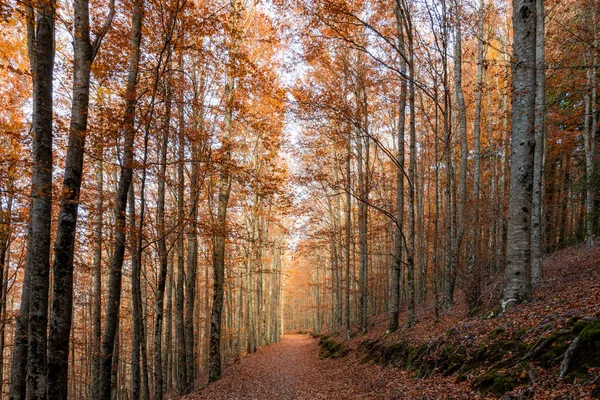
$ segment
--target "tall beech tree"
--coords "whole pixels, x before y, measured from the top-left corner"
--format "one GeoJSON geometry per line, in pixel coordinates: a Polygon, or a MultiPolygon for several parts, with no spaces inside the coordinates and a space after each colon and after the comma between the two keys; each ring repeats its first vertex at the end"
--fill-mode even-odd
{"type": "Polygon", "coordinates": [[[58,218],[56,237],[54,247],[52,311],[48,341],[48,388],[47,397],[55,399],[68,399],[69,343],[73,311],[73,262],[80,192],[83,175],[83,162],[88,120],[90,89],[91,67],[100,47],[101,42],[109,29],[114,16],[114,0],[111,0],[109,12],[107,18],[93,42],[90,39],[89,0],[77,0],[74,4],[74,58],[71,120],[66,158],[60,210],[58,218]]]}
{"type": "Polygon", "coordinates": [[[110,400],[112,395],[112,380],[113,360],[117,330],[119,323],[119,312],[121,300],[122,272],[126,244],[126,213],[128,196],[133,174],[135,127],[134,128],[135,110],[137,100],[136,93],[140,60],[140,51],[142,36],[142,23],[144,12],[144,0],[135,0],[133,6],[130,43],[129,47],[130,55],[125,96],[125,112],[123,122],[123,146],[119,180],[115,200],[115,238],[112,258],[110,264],[110,276],[106,309],[105,326],[102,339],[101,349],[100,400],[110,400]]]}
{"type": "Polygon", "coordinates": [[[33,170],[31,182],[31,195],[30,218],[28,232],[26,268],[21,299],[20,319],[27,317],[28,321],[17,325],[13,358],[11,397],[18,398],[41,399],[46,398],[47,380],[47,361],[46,357],[48,314],[52,200],[52,183],[53,159],[52,155],[53,133],[53,82],[55,47],[55,1],[47,0],[35,5],[25,2],[28,49],[33,80],[32,119],[33,143],[33,170]]]}
{"type": "Polygon", "coordinates": [[[517,0],[513,7],[513,39],[514,59],[512,63],[513,74],[512,79],[512,123],[511,142],[510,189],[508,209],[507,248],[503,301],[504,307],[527,300],[531,297],[531,227],[534,157],[536,145],[534,123],[535,119],[536,73],[536,31],[537,11],[535,2],[524,0],[517,0]]]}

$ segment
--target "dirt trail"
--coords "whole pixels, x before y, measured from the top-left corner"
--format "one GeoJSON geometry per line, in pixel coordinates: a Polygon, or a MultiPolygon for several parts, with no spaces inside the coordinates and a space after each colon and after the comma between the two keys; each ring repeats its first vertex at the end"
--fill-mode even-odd
{"type": "Polygon", "coordinates": [[[391,393],[382,396],[386,386],[394,378],[386,376],[388,372],[373,365],[363,368],[353,363],[346,363],[341,360],[318,359],[318,342],[309,336],[299,335],[286,335],[280,343],[261,348],[254,354],[245,357],[237,364],[226,369],[221,380],[185,398],[189,400],[196,399],[255,399],[259,400],[284,399],[360,399],[403,398],[400,393],[391,393]]]}

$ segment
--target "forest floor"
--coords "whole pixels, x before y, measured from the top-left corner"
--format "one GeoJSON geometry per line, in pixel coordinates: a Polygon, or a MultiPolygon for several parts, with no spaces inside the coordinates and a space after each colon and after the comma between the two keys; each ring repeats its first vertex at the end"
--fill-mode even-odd
{"type": "MultiPolygon", "coordinates": [[[[368,333],[364,334],[355,329],[350,340],[345,341],[341,333],[329,332],[310,335],[286,335],[280,343],[258,349],[256,353],[245,356],[237,363],[226,368],[222,379],[185,398],[189,400],[196,399],[482,399],[492,398],[513,399],[600,399],[600,244],[591,249],[577,246],[555,252],[544,260],[545,275],[543,284],[536,288],[533,300],[499,315],[498,307],[502,277],[499,273],[483,290],[483,304],[475,315],[468,316],[464,295],[457,292],[457,302],[451,310],[442,312],[438,321],[434,316],[432,300],[419,306],[417,310],[419,321],[414,327],[387,334],[387,313],[382,313],[371,319],[368,333]],[[571,344],[577,336],[580,343],[574,353],[565,380],[558,377],[559,369],[571,344]]],[[[401,321],[407,317],[402,313],[401,321]]]]}
{"type": "MultiPolygon", "coordinates": [[[[319,357],[320,349],[319,342],[309,335],[286,335],[280,343],[259,348],[256,353],[245,356],[239,362],[225,369],[222,379],[183,399],[187,400],[204,399],[225,399],[229,400],[242,399],[271,400],[295,399],[299,400],[320,399],[379,399],[386,398],[403,399],[416,398],[409,395],[417,388],[407,371],[375,365],[362,364],[350,357],[344,360],[319,357]]],[[[449,389],[446,384],[430,392],[432,398],[438,398],[435,393],[442,394],[449,389]]],[[[471,398],[467,394],[462,398],[471,398]]],[[[446,383],[454,387],[452,382],[446,383]]]]}

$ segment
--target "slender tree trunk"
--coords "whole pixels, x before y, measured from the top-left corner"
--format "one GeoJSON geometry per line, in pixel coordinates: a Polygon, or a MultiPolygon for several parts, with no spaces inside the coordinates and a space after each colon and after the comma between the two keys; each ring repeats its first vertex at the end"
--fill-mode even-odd
{"type": "Polygon", "coordinates": [[[3,398],[4,380],[4,356],[7,307],[8,287],[8,276],[10,269],[10,248],[12,229],[12,215],[13,193],[9,192],[7,198],[2,200],[7,203],[0,207],[0,298],[0,398],[3,398]]]}
{"type": "Polygon", "coordinates": [[[481,120],[483,92],[483,74],[484,52],[484,9],[485,5],[484,0],[480,0],[479,4],[478,19],[478,35],[476,85],[475,114],[475,119],[473,127],[474,157],[473,199],[475,206],[473,207],[471,228],[472,244],[471,251],[469,255],[467,280],[469,284],[467,292],[467,300],[470,309],[473,309],[479,305],[480,299],[480,245],[481,241],[480,234],[480,215],[479,208],[481,177],[481,120]]]}
{"type": "Polygon", "coordinates": [[[83,170],[84,149],[87,130],[91,66],[101,40],[111,23],[114,13],[113,3],[106,23],[93,45],[90,41],[89,0],[78,0],[73,4],[75,14],[73,92],[71,118],[62,192],[61,204],[58,218],[56,238],[54,246],[52,313],[48,342],[48,397],[54,399],[64,399],[68,398],[69,342],[73,309],[73,266],[74,246],[79,204],[79,199],[83,170]]]}
{"type": "Polygon", "coordinates": [[[230,11],[232,26],[232,36],[233,42],[230,50],[229,63],[226,79],[225,90],[225,103],[226,109],[225,120],[221,142],[223,155],[219,180],[216,229],[213,240],[213,260],[214,282],[213,304],[211,316],[211,322],[209,356],[209,382],[213,382],[221,378],[221,330],[223,302],[223,294],[225,259],[225,255],[227,211],[231,189],[231,173],[233,122],[234,79],[233,70],[238,48],[241,42],[241,24],[242,4],[240,0],[232,0],[230,11]]]}
{"type": "Polygon", "coordinates": [[[111,264],[105,322],[105,327],[102,340],[101,352],[102,360],[101,366],[100,399],[105,400],[110,400],[112,390],[111,373],[113,361],[113,354],[119,318],[120,303],[121,299],[122,269],[126,244],[126,211],[129,187],[132,180],[134,155],[133,150],[135,134],[134,120],[135,116],[136,94],[140,56],[140,50],[144,0],[136,0],[133,5],[132,28],[130,43],[131,57],[128,71],[124,124],[124,140],[121,173],[118,185],[115,202],[115,241],[111,264]]]}
{"type": "MultiPolygon", "coordinates": [[[[31,240],[31,224],[29,221],[27,229],[27,249],[22,287],[21,302],[18,315],[15,320],[15,328],[13,346],[13,353],[11,369],[11,377],[9,393],[10,400],[24,400],[26,397],[26,375],[28,343],[28,333],[29,321],[28,317],[29,311],[30,275],[30,269],[26,267],[29,265],[30,249],[29,241],[31,240]]],[[[30,219],[32,210],[30,206],[30,219]]]]}
{"type": "Polygon", "coordinates": [[[187,387],[192,389],[195,378],[196,363],[194,350],[195,346],[194,323],[198,258],[198,233],[197,229],[198,217],[198,202],[199,190],[200,168],[199,157],[200,159],[199,146],[197,139],[192,139],[192,170],[190,182],[190,219],[188,223],[188,250],[187,259],[188,269],[186,277],[186,296],[184,328],[185,332],[186,356],[188,375],[187,387]]]}
{"type": "Polygon", "coordinates": [[[132,313],[131,344],[131,376],[130,380],[131,386],[131,397],[137,399],[141,399],[141,383],[140,360],[140,349],[141,335],[140,331],[141,305],[139,300],[140,288],[140,277],[141,277],[139,253],[137,251],[137,238],[143,233],[136,226],[136,211],[134,181],[132,180],[129,190],[128,198],[129,226],[130,233],[129,242],[129,247],[131,250],[131,303],[132,313]]]}
{"type": "MultiPolygon", "coordinates": [[[[171,86],[168,77],[165,82],[165,113],[162,130],[162,138],[160,146],[160,154],[158,180],[157,223],[159,270],[156,294],[155,307],[154,346],[154,400],[162,400],[165,389],[163,373],[163,349],[162,344],[163,324],[164,299],[168,267],[168,253],[166,245],[165,206],[165,194],[166,186],[165,182],[167,165],[167,158],[171,117],[172,97],[171,86]]],[[[169,325],[166,329],[170,329],[169,325]]],[[[167,352],[171,349],[167,348],[167,352]]]]}
{"type": "MultiPolygon", "coordinates": [[[[179,226],[176,244],[177,254],[177,279],[176,290],[175,313],[176,338],[178,367],[177,384],[177,390],[179,394],[185,394],[187,391],[187,370],[186,349],[184,323],[184,289],[185,265],[184,242],[184,234],[183,230],[185,225],[184,206],[184,191],[185,187],[184,166],[184,150],[185,146],[184,127],[185,119],[183,103],[183,93],[181,93],[178,106],[179,134],[177,174],[178,183],[177,188],[177,219],[179,226]]],[[[181,71],[183,71],[183,54],[180,52],[179,66],[181,71]]]]}
{"type": "Polygon", "coordinates": [[[165,335],[165,346],[164,346],[166,359],[164,371],[164,375],[165,391],[170,391],[173,386],[173,369],[174,362],[173,362],[172,337],[173,328],[172,319],[174,276],[174,267],[173,252],[166,256],[169,258],[168,265],[168,280],[166,296],[167,300],[165,314],[166,312],[165,335]]]}
{"type": "MultiPolygon", "coordinates": [[[[360,327],[364,334],[368,329],[368,243],[367,239],[368,219],[367,213],[369,160],[368,147],[367,107],[366,92],[364,86],[364,71],[360,71],[355,92],[357,112],[359,126],[356,130],[357,162],[358,167],[357,171],[359,192],[358,213],[359,237],[359,315],[360,327]]],[[[359,52],[358,63],[362,62],[359,52]]],[[[359,65],[359,69],[364,68],[359,65]]]]}
{"type": "MultiPolygon", "coordinates": [[[[456,14],[455,27],[454,60],[454,77],[456,106],[458,121],[458,136],[460,147],[460,160],[458,181],[458,196],[456,203],[458,222],[456,226],[456,235],[453,242],[453,255],[455,265],[461,265],[463,242],[467,220],[466,208],[467,196],[467,164],[468,150],[465,103],[462,85],[462,45],[461,6],[458,0],[455,3],[456,14]]],[[[453,295],[447,299],[447,305],[453,304],[453,295]]]]}
{"type": "Polygon", "coordinates": [[[413,32],[411,16],[407,8],[406,17],[406,28],[408,41],[409,59],[408,63],[409,71],[409,96],[410,122],[409,126],[410,144],[409,174],[408,219],[408,235],[407,258],[408,302],[407,326],[410,327],[416,323],[415,302],[415,224],[416,162],[416,121],[415,98],[415,76],[414,55],[413,32]]]}
{"type": "Polygon", "coordinates": [[[102,281],[102,248],[103,226],[103,214],[104,210],[103,195],[103,162],[104,152],[100,139],[99,142],[99,157],[95,164],[96,186],[96,209],[94,239],[93,280],[93,297],[92,320],[93,331],[92,352],[92,384],[91,393],[93,400],[97,399],[99,395],[100,377],[100,350],[102,335],[101,317],[102,281]]]}
{"type": "MultiPolygon", "coordinates": [[[[594,208],[595,196],[594,177],[594,173],[596,125],[596,67],[596,49],[591,49],[588,54],[588,58],[591,62],[591,68],[588,68],[587,75],[587,85],[584,97],[585,106],[584,125],[585,163],[586,161],[586,246],[590,248],[594,246],[594,242],[593,238],[594,232],[594,221],[595,217],[594,208]]],[[[592,1],[594,34],[593,43],[596,44],[596,11],[594,2],[592,1]]],[[[538,0],[538,7],[543,11],[543,0],[538,0]]],[[[536,271],[532,270],[532,280],[536,271]]],[[[543,45],[538,42],[538,47],[543,45]]],[[[543,37],[537,40],[543,40],[543,37]]],[[[538,52],[543,50],[538,49],[538,52]]]]}
{"type": "Polygon", "coordinates": [[[395,8],[396,28],[396,32],[400,54],[400,95],[398,109],[397,152],[396,183],[395,210],[394,244],[392,257],[390,293],[390,319],[388,329],[389,332],[393,332],[398,329],[399,323],[400,299],[400,291],[401,287],[400,276],[400,272],[402,268],[402,256],[404,240],[402,228],[403,228],[404,212],[404,158],[405,152],[404,145],[407,92],[407,83],[405,78],[407,69],[406,64],[407,59],[404,48],[404,32],[403,28],[404,20],[404,11],[399,0],[397,0],[395,8]]]}
{"type": "Polygon", "coordinates": [[[535,135],[535,145],[533,179],[531,255],[532,259],[531,272],[531,282],[534,286],[540,283],[543,277],[543,225],[542,227],[543,205],[542,201],[543,195],[543,179],[545,144],[545,35],[545,15],[544,0],[536,0],[536,35],[535,60],[536,70],[535,117],[534,125],[535,135]]]}
{"type": "Polygon", "coordinates": [[[345,212],[345,340],[350,339],[350,318],[351,314],[350,301],[350,293],[351,281],[350,268],[351,262],[350,258],[351,252],[351,226],[352,222],[351,215],[352,200],[351,193],[351,144],[352,132],[349,128],[346,146],[345,179],[346,205],[345,212]]]}
{"type": "Polygon", "coordinates": [[[536,28],[537,10],[530,0],[514,0],[513,23],[514,34],[513,41],[514,57],[512,87],[513,101],[511,147],[511,172],[507,236],[507,256],[505,272],[505,285],[503,299],[503,307],[527,300],[531,297],[531,222],[535,141],[534,123],[536,75],[536,28]]]}

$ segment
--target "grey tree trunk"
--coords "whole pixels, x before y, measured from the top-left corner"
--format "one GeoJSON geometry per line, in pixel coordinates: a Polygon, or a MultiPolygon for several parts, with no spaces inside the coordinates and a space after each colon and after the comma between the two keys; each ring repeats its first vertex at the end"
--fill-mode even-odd
{"type": "Polygon", "coordinates": [[[351,149],[352,131],[349,129],[346,147],[345,178],[345,190],[346,194],[345,215],[345,314],[344,318],[345,330],[345,340],[350,339],[350,317],[351,313],[350,304],[350,289],[351,283],[350,268],[351,262],[350,258],[351,252],[351,225],[352,221],[351,216],[351,209],[352,205],[351,200],[351,149]]]}
{"type": "Polygon", "coordinates": [[[234,89],[235,83],[232,69],[237,57],[237,51],[241,41],[241,28],[242,2],[238,0],[232,0],[230,6],[230,13],[232,24],[232,36],[233,42],[230,49],[229,62],[224,93],[226,111],[223,131],[221,141],[223,148],[221,170],[219,178],[217,213],[215,232],[213,240],[213,262],[214,282],[213,305],[211,315],[211,321],[209,355],[209,382],[213,382],[221,378],[221,329],[223,302],[223,295],[225,255],[227,211],[231,189],[231,174],[230,165],[232,158],[231,142],[233,133],[233,111],[234,89]]]}
{"type": "Polygon", "coordinates": [[[53,101],[52,97],[55,44],[55,5],[53,0],[47,0],[38,5],[35,11],[36,17],[34,42],[29,44],[32,48],[34,77],[32,126],[33,134],[33,155],[31,233],[28,248],[27,268],[30,272],[29,283],[29,325],[27,363],[27,399],[45,399],[47,394],[47,338],[51,231],[52,201],[52,175],[53,101]]]}
{"type": "Polygon", "coordinates": [[[510,193],[509,198],[507,238],[507,257],[504,277],[505,283],[503,298],[503,308],[527,300],[531,297],[531,222],[535,141],[534,121],[535,115],[536,71],[536,27],[537,11],[533,0],[514,0],[513,27],[514,31],[513,44],[514,53],[512,87],[513,106],[512,113],[510,193]]]}
{"type": "MultiPolygon", "coordinates": [[[[183,230],[185,225],[184,206],[184,191],[185,187],[184,166],[184,153],[185,145],[184,128],[185,118],[183,104],[184,97],[183,92],[180,95],[178,107],[178,114],[179,126],[178,139],[177,188],[177,219],[179,226],[176,242],[177,258],[177,278],[175,304],[175,321],[177,357],[177,390],[179,394],[185,394],[187,391],[187,370],[186,349],[184,323],[184,286],[185,266],[184,243],[184,234],[183,230]]],[[[179,64],[180,71],[183,71],[183,55],[180,49],[179,64]]]]}
{"type": "Polygon", "coordinates": [[[100,139],[99,141],[99,156],[95,166],[96,184],[96,209],[94,239],[93,280],[93,302],[92,315],[93,337],[92,370],[92,386],[91,390],[92,400],[96,400],[99,396],[100,374],[100,350],[102,335],[101,316],[102,280],[102,252],[103,218],[104,207],[103,198],[103,162],[104,152],[100,139]]]}
{"type": "Polygon", "coordinates": [[[134,185],[135,181],[132,180],[129,190],[128,199],[128,212],[130,236],[129,239],[129,247],[131,250],[131,300],[132,316],[131,341],[131,365],[130,369],[131,373],[130,379],[131,387],[131,398],[141,399],[140,346],[141,339],[140,326],[141,313],[140,288],[140,280],[141,276],[140,265],[140,255],[137,251],[137,245],[138,237],[142,235],[141,222],[139,231],[136,226],[135,193],[134,185]]]}
{"type": "Polygon", "coordinates": [[[484,30],[484,10],[485,4],[484,0],[480,0],[478,14],[478,36],[477,59],[475,113],[475,118],[473,128],[473,133],[474,151],[473,156],[474,160],[473,199],[475,205],[472,212],[471,233],[472,241],[472,245],[467,263],[469,272],[467,278],[468,285],[467,292],[467,299],[469,308],[473,309],[479,305],[480,299],[480,249],[481,241],[480,214],[479,207],[481,179],[481,120],[483,97],[483,75],[485,31],[484,30]]]}
{"type": "Polygon", "coordinates": [[[392,262],[390,276],[390,318],[388,328],[388,332],[393,332],[399,328],[400,296],[401,285],[400,278],[400,273],[402,266],[402,257],[404,241],[403,233],[404,207],[404,160],[405,152],[404,145],[407,93],[406,70],[406,56],[404,48],[404,32],[403,28],[404,20],[404,11],[399,0],[397,0],[395,8],[396,28],[396,32],[398,43],[398,49],[400,53],[400,95],[398,107],[397,152],[396,160],[398,164],[396,170],[395,226],[392,262]]]}
{"type": "Polygon", "coordinates": [[[165,327],[165,347],[164,345],[165,358],[164,377],[165,391],[170,391],[173,386],[173,365],[172,334],[173,331],[172,326],[172,319],[174,276],[174,256],[172,251],[168,256],[168,271],[167,275],[168,281],[166,292],[166,301],[165,312],[166,316],[165,327]]]}
{"type": "MultiPolygon", "coordinates": [[[[165,389],[163,374],[163,349],[162,345],[164,300],[165,291],[168,267],[168,253],[166,245],[165,206],[165,184],[170,124],[171,118],[172,96],[171,86],[168,77],[165,82],[165,113],[162,130],[162,138],[160,146],[160,154],[158,180],[157,223],[159,270],[156,294],[155,305],[154,348],[154,400],[162,400],[165,389]]],[[[167,73],[167,77],[171,76],[167,73]]],[[[166,349],[167,352],[171,349],[166,349]]]]}
{"type": "Polygon", "coordinates": [[[137,368],[137,381],[132,377],[132,385],[138,392],[136,396],[132,389],[132,397],[149,400],[150,396],[148,376],[148,366],[143,302],[141,284],[141,276],[143,253],[143,231],[145,219],[145,192],[147,172],[147,167],[149,132],[146,130],[144,139],[142,169],[142,174],[140,186],[140,205],[139,228],[135,229],[135,200],[133,188],[133,181],[131,186],[130,201],[132,221],[131,226],[132,257],[131,290],[133,309],[132,352],[132,369],[137,368]]]}
{"type": "Polygon", "coordinates": [[[543,179],[545,144],[545,69],[545,13],[544,0],[536,0],[536,59],[535,63],[536,69],[535,117],[534,125],[535,135],[535,146],[533,180],[531,249],[532,264],[531,267],[531,281],[532,285],[536,285],[540,283],[543,277],[543,218],[543,205],[542,201],[543,197],[543,179]]]}
{"type": "Polygon", "coordinates": [[[127,83],[125,95],[124,138],[121,172],[118,185],[115,202],[115,241],[111,263],[104,332],[102,337],[101,356],[100,399],[105,400],[111,400],[112,384],[111,379],[116,336],[119,319],[119,314],[121,298],[122,270],[126,245],[126,213],[128,194],[132,179],[133,171],[133,149],[135,136],[134,117],[135,119],[136,91],[139,67],[144,0],[136,0],[133,5],[132,28],[130,43],[131,56],[128,71],[127,83]]]}
{"type": "Polygon", "coordinates": [[[77,223],[80,189],[82,180],[84,151],[88,118],[91,66],[102,39],[108,30],[114,15],[114,0],[106,22],[93,44],[90,40],[89,9],[89,0],[75,0],[74,5],[74,65],[72,109],[63,185],[61,203],[58,219],[56,237],[54,246],[52,311],[48,341],[48,397],[54,399],[68,399],[69,343],[73,310],[73,268],[74,246],[77,223]]]}
{"type": "Polygon", "coordinates": [[[410,144],[409,177],[408,231],[407,264],[408,307],[407,322],[407,326],[410,327],[416,323],[415,302],[415,223],[416,163],[416,121],[415,98],[415,76],[414,53],[413,31],[411,15],[407,8],[406,17],[406,27],[408,43],[409,57],[408,68],[409,66],[409,96],[410,122],[409,126],[410,144]]]}
{"type": "MultiPolygon", "coordinates": [[[[186,277],[186,282],[185,317],[184,323],[188,377],[187,386],[191,389],[196,378],[195,373],[197,363],[195,359],[195,351],[194,317],[196,294],[196,290],[198,259],[198,205],[200,177],[200,153],[198,139],[192,139],[192,168],[190,180],[190,215],[188,223],[188,249],[187,259],[188,269],[186,277]]],[[[202,121],[202,117],[203,107],[201,107],[196,117],[195,129],[198,131],[198,125],[197,121],[202,121]]],[[[197,100],[193,103],[197,104],[197,100]]]]}
{"type": "MultiPolygon", "coordinates": [[[[453,255],[456,264],[460,265],[463,252],[462,247],[467,221],[466,205],[467,201],[467,164],[468,150],[465,103],[462,85],[462,44],[461,7],[460,2],[456,0],[455,3],[456,12],[455,31],[454,56],[454,77],[456,104],[456,108],[458,120],[458,137],[460,144],[460,160],[458,181],[458,197],[456,202],[458,219],[456,236],[453,245],[453,255]]],[[[453,303],[453,298],[450,296],[449,301],[448,305],[453,303]]]]}
{"type": "Polygon", "coordinates": [[[359,195],[358,210],[359,250],[359,321],[361,330],[365,333],[368,329],[368,243],[367,239],[368,219],[368,211],[367,207],[368,199],[369,149],[368,151],[367,102],[367,97],[364,85],[364,68],[361,64],[361,52],[358,56],[359,70],[356,85],[355,92],[358,126],[356,130],[357,174],[359,195]]]}

